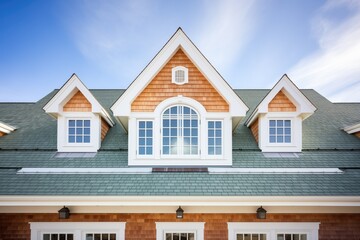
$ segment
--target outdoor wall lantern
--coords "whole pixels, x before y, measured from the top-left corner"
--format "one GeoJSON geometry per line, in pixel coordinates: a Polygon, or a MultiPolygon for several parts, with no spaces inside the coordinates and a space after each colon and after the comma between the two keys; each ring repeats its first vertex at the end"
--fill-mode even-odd
{"type": "Polygon", "coordinates": [[[70,215],[70,211],[69,208],[68,208],[64,206],[65,207],[61,208],[58,212],[59,216],[59,219],[68,219],[70,215]]]}
{"type": "Polygon", "coordinates": [[[266,219],[266,215],[267,211],[261,206],[261,207],[257,209],[257,219],[266,219]]]}
{"type": "Polygon", "coordinates": [[[183,215],[184,211],[181,207],[180,205],[179,207],[176,211],[176,218],[179,219],[183,219],[183,215]]]}

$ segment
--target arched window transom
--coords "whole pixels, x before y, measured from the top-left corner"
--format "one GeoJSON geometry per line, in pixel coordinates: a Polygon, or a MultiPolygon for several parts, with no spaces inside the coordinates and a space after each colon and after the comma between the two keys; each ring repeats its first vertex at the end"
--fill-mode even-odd
{"type": "Polygon", "coordinates": [[[163,112],[162,117],[162,155],[176,156],[193,155],[199,155],[199,118],[198,114],[195,110],[187,106],[177,105],[168,108],[163,112]]]}

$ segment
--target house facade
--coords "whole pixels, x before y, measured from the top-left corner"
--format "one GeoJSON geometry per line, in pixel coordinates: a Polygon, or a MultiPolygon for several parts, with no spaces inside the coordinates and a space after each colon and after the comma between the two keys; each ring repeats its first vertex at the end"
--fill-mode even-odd
{"type": "Polygon", "coordinates": [[[360,103],[332,103],[312,89],[298,89],[286,74],[270,89],[232,89],[183,31],[179,28],[170,39],[127,89],[88,89],[75,73],[62,86],[35,103],[0,103],[0,239],[55,240],[121,240],[125,239],[188,240],[285,240],[360,239],[360,103]]]}

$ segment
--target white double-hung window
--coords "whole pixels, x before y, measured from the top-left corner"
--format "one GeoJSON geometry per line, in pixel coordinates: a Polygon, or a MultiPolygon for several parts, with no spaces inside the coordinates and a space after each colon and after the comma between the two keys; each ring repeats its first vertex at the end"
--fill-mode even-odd
{"type": "Polygon", "coordinates": [[[176,106],[172,106],[166,109],[162,115],[162,155],[180,156],[199,155],[199,116],[195,110],[187,106],[178,105],[176,106]]]}

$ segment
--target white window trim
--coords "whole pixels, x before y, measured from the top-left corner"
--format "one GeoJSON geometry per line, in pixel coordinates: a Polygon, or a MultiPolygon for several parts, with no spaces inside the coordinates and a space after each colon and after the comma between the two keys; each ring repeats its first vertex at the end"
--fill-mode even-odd
{"type": "Polygon", "coordinates": [[[259,135],[259,148],[264,152],[301,152],[302,148],[302,121],[301,117],[298,112],[271,112],[260,116],[258,120],[259,122],[258,137],[259,135]],[[270,143],[269,136],[270,135],[269,131],[269,120],[291,120],[291,143],[270,143]]]}
{"type": "Polygon", "coordinates": [[[129,144],[128,159],[129,166],[232,166],[232,119],[230,113],[226,112],[221,112],[217,113],[211,112],[207,112],[205,108],[198,102],[196,100],[179,95],[178,97],[173,97],[165,100],[157,106],[154,112],[133,112],[129,118],[129,129],[128,140],[129,144]],[[195,110],[199,115],[199,119],[200,123],[199,128],[199,138],[200,156],[195,156],[176,158],[172,155],[168,156],[161,156],[160,152],[162,144],[161,129],[161,115],[164,110],[173,105],[180,105],[189,106],[195,110]],[[137,157],[137,120],[144,119],[153,120],[154,135],[153,142],[153,151],[154,155],[151,157],[141,158],[137,157]],[[215,157],[207,154],[207,120],[214,120],[223,120],[223,156],[215,155],[215,157]]]}
{"type": "Polygon", "coordinates": [[[195,240],[203,240],[204,238],[204,228],[205,222],[155,222],[156,226],[156,240],[165,240],[165,233],[168,232],[175,232],[173,233],[180,232],[194,232],[195,234],[195,240]]]}
{"type": "MultiPolygon", "coordinates": [[[[294,133],[294,126],[293,128],[294,122],[294,118],[289,118],[283,117],[285,118],[277,117],[269,117],[267,121],[267,134],[268,136],[267,141],[267,145],[270,146],[276,147],[289,146],[295,146],[294,141],[295,141],[293,131],[294,133]],[[274,121],[281,120],[285,122],[285,120],[290,120],[291,135],[291,141],[290,143],[282,142],[284,143],[273,142],[275,143],[270,142],[270,120],[276,120],[274,121]]],[[[275,127],[276,131],[277,131],[277,126],[276,129],[275,127]]]]}
{"type": "Polygon", "coordinates": [[[152,159],[154,156],[154,143],[155,145],[154,138],[155,137],[154,130],[154,121],[153,119],[139,118],[136,122],[136,157],[140,159],[152,159]],[[140,155],[139,152],[139,121],[152,122],[153,126],[152,127],[152,149],[152,154],[146,155],[140,155]]]}
{"type": "Polygon", "coordinates": [[[74,239],[85,239],[85,233],[116,233],[116,240],[125,240],[125,222],[30,222],[31,236],[31,240],[42,240],[42,235],[50,233],[70,233],[74,234],[74,239]]]}
{"type": "Polygon", "coordinates": [[[177,66],[173,68],[172,69],[172,83],[179,85],[183,85],[187,83],[188,83],[188,69],[186,67],[182,66],[177,66]],[[180,70],[184,71],[184,82],[178,83],[180,82],[176,82],[175,72],[177,71],[180,70]]]}
{"type": "Polygon", "coordinates": [[[277,240],[277,234],[286,233],[292,233],[296,234],[298,233],[303,234],[307,234],[307,240],[318,240],[319,222],[278,222],[266,223],[262,222],[252,223],[242,222],[244,223],[238,222],[228,222],[228,240],[236,240],[236,233],[251,233],[266,234],[266,240],[277,240]]]}
{"type": "Polygon", "coordinates": [[[58,118],[57,140],[58,150],[60,152],[96,152],[100,148],[101,144],[101,118],[100,116],[90,112],[63,112],[58,118]],[[68,120],[90,120],[90,143],[68,143],[68,120]]]}
{"type": "Polygon", "coordinates": [[[213,118],[215,119],[207,119],[206,124],[206,139],[208,139],[208,122],[215,121],[220,121],[222,124],[222,129],[221,127],[222,133],[221,137],[222,143],[221,141],[222,154],[220,155],[209,155],[208,152],[208,143],[206,143],[207,145],[206,150],[205,148],[206,153],[209,158],[215,158],[215,159],[219,158],[223,158],[224,156],[224,120],[222,119],[217,119],[213,118]]]}

